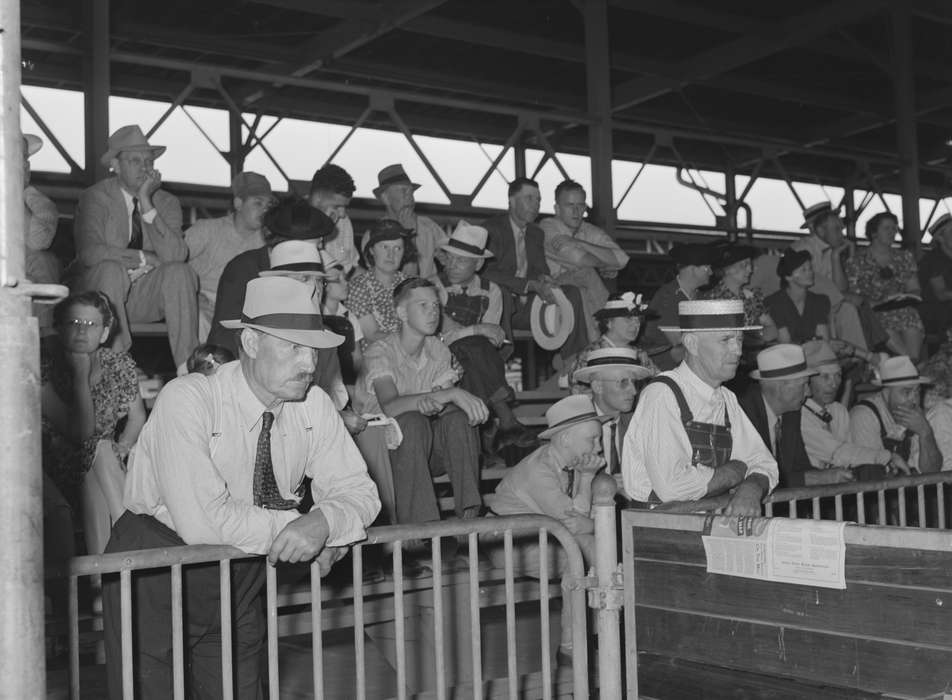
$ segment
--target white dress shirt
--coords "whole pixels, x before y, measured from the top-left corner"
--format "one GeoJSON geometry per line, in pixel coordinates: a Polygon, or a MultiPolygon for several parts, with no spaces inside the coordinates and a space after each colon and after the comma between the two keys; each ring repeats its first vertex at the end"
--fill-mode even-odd
{"type": "MultiPolygon", "coordinates": [[[[715,470],[692,462],[693,451],[682,423],[680,411],[675,396],[669,387],[656,382],[643,390],[625,438],[622,460],[622,471],[625,489],[632,498],[646,502],[652,490],[662,501],[695,500],[704,496],[715,470]]],[[[713,388],[701,380],[683,361],[678,367],[659,375],[671,377],[681,389],[695,421],[723,425],[725,412],[730,419],[733,444],[730,459],[743,461],[747,466],[747,475],[762,474],[768,479],[770,491],[776,487],[779,475],[777,463],[751,422],[739,405],[736,396],[724,387],[713,388]]]]}
{"type": "MultiPolygon", "coordinates": [[[[850,412],[850,421],[852,441],[857,444],[884,449],[880,424],[872,410],[865,406],[857,404],[850,412]]],[[[882,394],[879,393],[865,400],[876,405],[888,436],[897,439],[901,439],[906,428],[895,421],[883,400],[882,394]]],[[[911,439],[910,457],[907,461],[910,467],[918,468],[919,456],[919,436],[913,435],[911,439]]]]}
{"type": "Polygon", "coordinates": [[[268,410],[250,390],[238,360],[222,366],[213,378],[193,373],[172,381],[160,392],[153,411],[141,433],[126,478],[124,504],[133,513],[151,515],[175,531],[188,544],[228,544],[250,553],[266,553],[283,528],[301,515],[296,511],[269,510],[254,505],[253,490],[254,465],[263,411],[269,410],[276,415],[271,433],[271,450],[274,473],[281,497],[292,500],[305,475],[312,478],[313,507],[322,511],[329,525],[329,546],[343,546],[365,538],[365,529],[381,509],[378,494],[360,454],[328,396],[319,387],[312,387],[303,401],[288,402],[268,410]],[[220,381],[220,402],[211,380],[220,381]],[[220,434],[215,435],[216,415],[220,434]]]}
{"type": "Polygon", "coordinates": [[[854,443],[851,436],[849,413],[845,406],[838,402],[833,402],[822,408],[813,398],[808,398],[801,413],[801,431],[805,447],[812,466],[819,469],[830,468],[841,468],[869,464],[886,464],[891,456],[888,450],[854,443]],[[824,407],[833,420],[826,424],[819,416],[823,414],[824,407]]]}
{"type": "MultiPolygon", "coordinates": [[[[120,191],[122,194],[128,211],[129,229],[129,239],[131,243],[132,231],[132,217],[135,205],[134,201],[134,196],[128,193],[124,188],[120,187],[120,191]]],[[[140,200],[140,218],[143,223],[153,223],[157,214],[157,210],[154,206],[148,213],[142,213],[141,204],[140,200]]],[[[143,240],[143,245],[146,243],[143,240]]]]}

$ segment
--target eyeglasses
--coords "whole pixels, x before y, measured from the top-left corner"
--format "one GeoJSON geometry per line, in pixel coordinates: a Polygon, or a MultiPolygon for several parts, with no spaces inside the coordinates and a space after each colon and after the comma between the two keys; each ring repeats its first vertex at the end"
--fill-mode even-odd
{"type": "Polygon", "coordinates": [[[74,318],[72,319],[66,319],[63,323],[64,326],[78,328],[89,328],[102,327],[102,322],[85,319],[74,318]]]}

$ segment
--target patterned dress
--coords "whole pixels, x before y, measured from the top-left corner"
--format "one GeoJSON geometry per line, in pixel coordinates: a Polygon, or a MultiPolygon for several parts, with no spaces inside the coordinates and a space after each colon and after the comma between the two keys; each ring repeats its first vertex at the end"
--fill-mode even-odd
{"type": "Polygon", "coordinates": [[[699,298],[710,300],[743,300],[747,325],[760,325],[762,316],[768,313],[764,302],[765,296],[759,288],[744,287],[739,294],[736,294],[721,281],[711,289],[701,294],[699,298]]]}
{"type": "MultiPolygon", "coordinates": [[[[898,250],[892,252],[892,258],[889,267],[881,267],[867,249],[858,251],[847,262],[845,271],[848,278],[850,290],[868,299],[871,305],[875,305],[890,296],[906,292],[906,280],[918,277],[917,265],[911,252],[898,250]]],[[[912,306],[890,311],[876,312],[877,316],[885,329],[900,332],[907,329],[924,329],[921,320],[916,310],[912,306]]]]}
{"type": "MultiPolygon", "coordinates": [[[[392,285],[384,285],[377,280],[372,271],[358,273],[350,283],[346,305],[354,317],[359,319],[371,314],[377,323],[379,335],[389,334],[397,331],[399,327],[399,322],[393,302],[393,291],[401,282],[407,279],[407,275],[399,271],[395,274],[392,285]]],[[[360,339],[361,349],[366,349],[367,339],[360,339]]]]}
{"type": "MultiPolygon", "coordinates": [[[[572,378],[577,370],[585,366],[588,356],[592,351],[600,349],[619,347],[603,335],[578,353],[569,368],[566,375],[569,380],[569,387],[572,394],[589,393],[589,388],[586,384],[573,382],[572,378]]],[[[629,345],[637,354],[639,363],[652,371],[652,376],[658,374],[660,370],[645,351],[635,345],[629,345]]]]}
{"type": "MultiPolygon", "coordinates": [[[[77,495],[77,488],[92,465],[98,442],[103,439],[113,441],[118,423],[128,414],[129,407],[139,396],[139,383],[136,365],[129,353],[102,348],[98,351],[101,370],[99,381],[90,388],[95,414],[94,434],[80,443],[58,431],[46,417],[42,417],[42,446],[44,470],[67,499],[73,501],[77,495]]],[[[54,336],[43,344],[41,352],[41,381],[43,385],[51,384],[58,397],[68,406],[72,401],[73,375],[64,356],[62,346],[54,336]]]]}

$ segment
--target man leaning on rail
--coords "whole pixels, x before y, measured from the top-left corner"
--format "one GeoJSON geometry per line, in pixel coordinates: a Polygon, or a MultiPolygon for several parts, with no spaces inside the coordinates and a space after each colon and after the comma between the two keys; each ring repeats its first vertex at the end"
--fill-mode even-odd
{"type": "MultiPolygon", "coordinates": [[[[127,475],[124,515],[115,523],[107,553],[189,544],[231,545],[251,554],[268,554],[268,563],[319,561],[323,573],[347,551],[347,546],[362,539],[381,506],[366,466],[329,397],[313,383],[319,348],[336,347],[343,338],[323,329],[310,286],[289,278],[269,277],[249,281],[241,319],[224,321],[225,327],[240,328],[240,359],[222,366],[212,377],[192,373],[165,386],[142,433],[127,475]],[[314,506],[306,513],[298,513],[303,477],[310,477],[314,506]]],[[[136,698],[171,698],[173,682],[170,583],[168,570],[152,570],[133,574],[133,668],[136,698]]],[[[221,633],[218,562],[184,568],[185,692],[189,698],[222,698],[221,633]]],[[[233,651],[236,698],[261,698],[261,651],[266,629],[260,594],[265,581],[265,562],[258,558],[231,562],[233,651]]],[[[104,586],[104,624],[109,697],[121,698],[121,629],[119,581],[114,578],[104,586]]]]}
{"type": "Polygon", "coordinates": [[[721,385],[735,376],[741,355],[743,331],[761,328],[747,326],[742,300],[695,300],[679,302],[678,327],[661,327],[660,331],[681,333],[685,353],[683,362],[674,369],[660,374],[643,391],[625,438],[622,465],[625,491],[639,506],[652,507],[664,502],[689,501],[731,493],[724,513],[730,515],[761,515],[761,499],[777,486],[779,466],[739,404],[736,396],[721,385]]]}

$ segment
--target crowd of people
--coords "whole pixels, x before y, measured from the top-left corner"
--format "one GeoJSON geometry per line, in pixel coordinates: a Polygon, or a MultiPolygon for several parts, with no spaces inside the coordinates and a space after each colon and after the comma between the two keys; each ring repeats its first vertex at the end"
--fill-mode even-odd
{"type": "MultiPolygon", "coordinates": [[[[806,234],[777,258],[726,240],[671,247],[676,276],[647,299],[616,283],[629,258],[614,239],[588,220],[585,188],[567,179],[554,191],[554,216],[539,219],[542,194],[536,181],[520,176],[509,184],[507,211],[476,225],[461,220],[450,233],[415,210],[415,184],[399,163],[382,168],[374,191],[383,213],[358,238],[346,211],[356,185],[345,169],[329,163],[315,172],[308,197],[276,196],[265,176],[247,171],[233,177],[230,213],[183,228],[181,204],[163,186],[155,161],[164,153],[133,124],[113,133],[101,161],[113,174],[81,193],[74,221],[75,258],[63,270],[46,250],[56,226],[55,206],[34,187],[26,187],[28,268],[35,281],[65,281],[73,294],[57,306],[43,348],[42,403],[46,517],[61,534],[80,513],[89,554],[183,544],[230,544],[278,563],[318,559],[327,570],[375,522],[418,523],[441,519],[433,476],[448,475],[457,518],[542,512],[563,522],[591,557],[591,481],[600,470],[617,475],[632,508],[724,497],[728,514],[759,515],[763,498],[778,486],[810,486],[952,467],[952,216],[945,214],[931,225],[933,247],[921,260],[893,246],[899,223],[891,213],[877,214],[865,227],[870,246],[857,249],[835,207],[826,201],[804,211],[806,234]],[[537,344],[550,350],[569,394],[548,408],[546,429],[537,435],[519,422],[505,368],[518,329],[530,329],[537,344]],[[130,354],[132,323],[164,321],[178,378],[165,385],[147,418],[130,354]],[[513,444],[527,455],[509,469],[493,495],[480,492],[480,467],[513,444]]],[[[143,697],[165,697],[170,683],[170,633],[149,622],[169,616],[168,575],[138,579],[136,667],[143,697]]],[[[252,687],[259,679],[261,566],[247,561],[236,571],[239,687],[252,687]]],[[[219,574],[199,567],[188,573],[188,610],[212,611],[205,627],[215,628],[219,574]]],[[[118,592],[108,583],[103,590],[112,692],[119,690],[118,592]]],[[[189,683],[214,685],[221,662],[194,640],[189,683]]],[[[525,572],[539,567],[529,544],[519,550],[525,572]]],[[[42,141],[25,136],[24,169],[42,141]]],[[[62,537],[48,551],[72,554],[62,537]]],[[[564,635],[561,653],[571,659],[570,638],[564,635]]],[[[406,568],[426,572],[426,556],[406,568]]]]}

